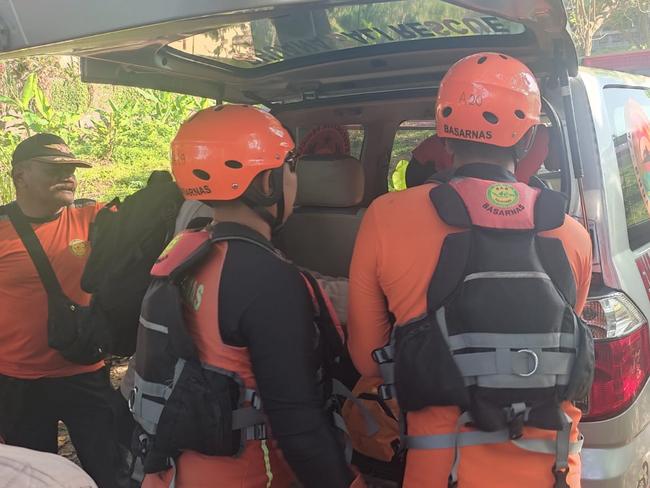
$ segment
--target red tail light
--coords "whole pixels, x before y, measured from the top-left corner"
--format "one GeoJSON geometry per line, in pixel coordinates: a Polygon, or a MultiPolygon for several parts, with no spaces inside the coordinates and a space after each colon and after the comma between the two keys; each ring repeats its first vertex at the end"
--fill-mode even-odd
{"type": "Polygon", "coordinates": [[[589,399],[589,412],[584,419],[594,421],[614,417],[630,406],[643,387],[650,373],[650,336],[646,319],[641,312],[627,296],[622,293],[614,293],[601,297],[589,299],[581,316],[591,328],[595,339],[595,375],[589,399]]]}

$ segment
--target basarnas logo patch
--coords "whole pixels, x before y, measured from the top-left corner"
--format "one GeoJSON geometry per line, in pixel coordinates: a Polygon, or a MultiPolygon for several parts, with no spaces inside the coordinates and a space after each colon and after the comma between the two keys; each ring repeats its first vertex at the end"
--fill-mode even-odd
{"type": "Polygon", "coordinates": [[[526,209],[520,202],[520,195],[517,189],[512,185],[504,183],[497,183],[489,186],[486,192],[486,196],[487,202],[483,204],[483,209],[495,215],[500,215],[504,216],[515,215],[526,209]]]}
{"type": "Polygon", "coordinates": [[[78,257],[85,257],[88,253],[90,249],[90,243],[81,239],[74,239],[69,242],[69,249],[72,254],[78,257]]]}
{"type": "Polygon", "coordinates": [[[162,261],[167,258],[170,253],[174,248],[180,241],[183,235],[184,234],[178,234],[170,241],[160,255],[157,260],[158,263],[162,261]]]}

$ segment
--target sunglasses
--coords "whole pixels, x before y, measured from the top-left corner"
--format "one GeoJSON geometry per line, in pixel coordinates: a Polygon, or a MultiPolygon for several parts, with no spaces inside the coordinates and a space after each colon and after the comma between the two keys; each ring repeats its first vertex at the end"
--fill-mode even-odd
{"type": "Polygon", "coordinates": [[[292,152],[289,152],[285,159],[285,164],[287,164],[291,173],[295,173],[296,171],[297,166],[298,162],[298,158],[295,152],[291,151],[292,152]]]}

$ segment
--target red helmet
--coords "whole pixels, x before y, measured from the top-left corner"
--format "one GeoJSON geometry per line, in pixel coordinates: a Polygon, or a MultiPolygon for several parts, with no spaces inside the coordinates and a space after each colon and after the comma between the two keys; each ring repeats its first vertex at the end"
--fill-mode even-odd
{"type": "Polygon", "coordinates": [[[504,54],[485,52],[468,56],[455,63],[446,74],[441,82],[436,103],[436,117],[437,133],[440,137],[459,139],[505,147],[514,146],[526,133],[532,127],[540,124],[541,100],[540,91],[535,78],[531,71],[520,61],[504,54]]]}
{"type": "Polygon", "coordinates": [[[242,197],[256,176],[264,171],[282,167],[288,154],[294,149],[294,143],[289,133],[275,117],[260,109],[245,105],[221,105],[199,111],[182,124],[171,146],[172,171],[178,185],[188,200],[233,200],[242,197]]]}

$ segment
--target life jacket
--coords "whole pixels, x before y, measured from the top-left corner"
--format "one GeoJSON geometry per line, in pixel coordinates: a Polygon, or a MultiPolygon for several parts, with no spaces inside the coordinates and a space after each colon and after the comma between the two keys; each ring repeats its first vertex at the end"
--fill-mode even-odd
{"type": "Polygon", "coordinates": [[[450,483],[456,483],[461,446],[511,441],[525,450],[555,455],[556,488],[567,486],[568,456],[579,452],[582,441],[570,443],[571,422],[561,407],[562,402],[584,399],[593,380],[594,360],[593,340],[588,329],[574,311],[576,292],[572,271],[561,241],[539,234],[563,225],[565,215],[565,200],[561,194],[515,182],[499,182],[453,175],[430,191],[430,200],[443,222],[463,230],[446,236],[439,260],[428,289],[426,314],[394,328],[389,345],[373,352],[385,380],[379,391],[385,399],[396,395],[401,409],[407,412],[434,406],[459,406],[462,412],[455,434],[427,436],[403,436],[403,447],[411,449],[456,448],[450,483]],[[557,431],[557,441],[521,438],[524,425],[557,431]],[[459,432],[466,423],[480,430],[459,432]]]}
{"type": "MultiPolygon", "coordinates": [[[[211,228],[183,232],[174,239],[160,257],[151,272],[153,278],[143,302],[138,335],[134,385],[128,405],[142,430],[138,455],[142,455],[145,473],[159,472],[173,467],[175,458],[185,449],[211,456],[237,456],[248,440],[266,440],[269,434],[260,398],[255,388],[254,377],[247,348],[231,348],[221,342],[220,334],[214,348],[219,351],[219,358],[210,364],[201,363],[194,342],[186,327],[183,310],[182,285],[192,271],[196,270],[219,242],[241,240],[257,245],[278,259],[284,259],[281,255],[262,243],[243,235],[236,235],[221,223],[211,228]]],[[[323,368],[319,373],[327,408],[334,414],[335,424],[341,426],[337,396],[344,389],[333,380],[330,370],[344,351],[343,332],[330,304],[314,278],[303,271],[303,278],[314,303],[315,315],[314,321],[319,331],[319,346],[323,359],[323,368]]]]}

